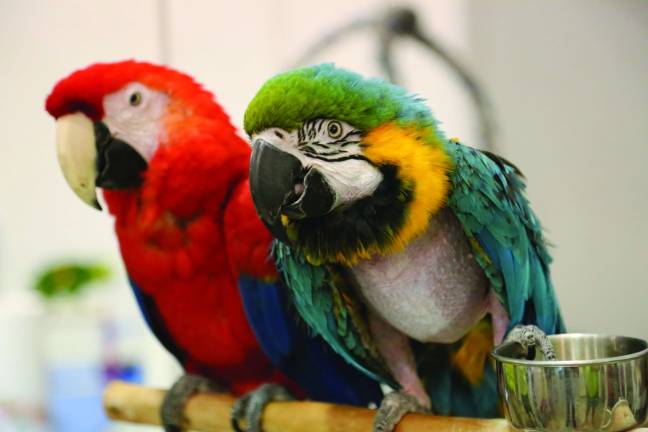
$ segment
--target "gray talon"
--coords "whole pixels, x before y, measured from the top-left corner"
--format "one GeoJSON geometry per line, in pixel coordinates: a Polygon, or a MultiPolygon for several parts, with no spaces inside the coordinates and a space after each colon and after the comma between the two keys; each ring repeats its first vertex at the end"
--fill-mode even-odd
{"type": "Polygon", "coordinates": [[[535,358],[536,345],[544,355],[545,360],[556,360],[556,357],[554,349],[546,334],[539,328],[533,325],[518,325],[511,330],[505,339],[504,343],[515,343],[519,344],[522,350],[521,354],[530,360],[535,358]]]}
{"type": "Polygon", "coordinates": [[[231,424],[233,429],[237,432],[261,432],[261,420],[263,411],[265,407],[269,402],[278,401],[287,401],[295,399],[284,387],[276,384],[263,384],[257,389],[246,394],[233,403],[231,414],[231,424]],[[243,429],[240,425],[241,420],[245,421],[247,428],[243,429]]]}
{"type": "Polygon", "coordinates": [[[163,400],[160,410],[160,414],[161,422],[165,432],[180,432],[182,429],[184,407],[189,398],[196,393],[224,390],[220,386],[206,378],[197,375],[185,374],[178,379],[167,392],[163,400]]]}
{"type": "Polygon", "coordinates": [[[405,415],[410,412],[427,413],[432,412],[422,407],[418,402],[415,397],[395,391],[386,395],[382,401],[374,419],[373,432],[392,432],[396,426],[405,415]]]}

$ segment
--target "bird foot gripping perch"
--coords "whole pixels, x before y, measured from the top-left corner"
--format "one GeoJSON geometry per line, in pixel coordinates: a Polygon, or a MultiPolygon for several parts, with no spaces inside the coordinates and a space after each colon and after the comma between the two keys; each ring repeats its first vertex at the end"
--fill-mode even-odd
{"type": "Polygon", "coordinates": [[[248,393],[236,401],[232,407],[231,416],[231,424],[233,429],[237,432],[261,432],[262,418],[263,410],[268,403],[278,401],[290,401],[295,399],[283,386],[275,384],[264,384],[255,390],[248,393]],[[247,428],[243,429],[240,424],[242,419],[246,422],[247,428]]]}
{"type": "Polygon", "coordinates": [[[413,396],[395,391],[386,395],[377,411],[374,419],[373,432],[392,432],[404,416],[408,413],[415,413],[431,414],[431,411],[421,406],[413,396]]]}
{"type": "MultiPolygon", "coordinates": [[[[165,432],[181,432],[183,428],[185,407],[190,397],[198,393],[217,392],[227,392],[226,388],[211,380],[197,375],[185,374],[176,381],[165,395],[160,408],[160,418],[165,432]]],[[[265,407],[270,402],[295,400],[293,396],[282,386],[274,384],[265,384],[254,390],[244,395],[233,403],[231,414],[231,426],[237,432],[261,432],[262,414],[265,407]],[[241,426],[242,420],[246,425],[246,429],[241,426]]]]}
{"type": "Polygon", "coordinates": [[[182,430],[183,414],[188,399],[196,393],[202,393],[212,391],[226,391],[223,387],[212,381],[198,375],[186,374],[180,377],[172,386],[166,394],[160,408],[160,418],[165,432],[179,432],[182,430]]]}

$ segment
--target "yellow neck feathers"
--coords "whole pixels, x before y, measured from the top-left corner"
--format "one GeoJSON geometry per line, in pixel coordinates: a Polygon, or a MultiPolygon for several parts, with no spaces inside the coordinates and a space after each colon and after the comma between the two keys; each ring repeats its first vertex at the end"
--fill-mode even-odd
{"type": "Polygon", "coordinates": [[[397,252],[403,250],[407,244],[427,229],[430,217],[445,205],[449,189],[448,173],[452,164],[439,139],[427,131],[418,130],[414,128],[403,128],[392,122],[383,125],[369,132],[363,140],[364,146],[364,155],[376,165],[391,164],[399,167],[399,176],[403,183],[411,187],[413,198],[408,208],[403,227],[393,237],[393,241],[379,252],[383,254],[397,252]]]}

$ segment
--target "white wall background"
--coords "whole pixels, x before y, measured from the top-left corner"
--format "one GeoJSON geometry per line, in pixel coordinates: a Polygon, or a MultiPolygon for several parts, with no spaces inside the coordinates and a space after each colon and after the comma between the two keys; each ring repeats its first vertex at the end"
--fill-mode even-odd
{"type": "MultiPolygon", "coordinates": [[[[573,330],[617,333],[648,337],[647,263],[648,213],[645,167],[648,162],[646,111],[648,107],[648,1],[573,0],[569,2],[420,0],[412,3],[421,15],[422,24],[469,64],[492,96],[499,121],[498,151],[521,166],[529,181],[529,195],[555,245],[554,278],[567,322],[573,330]]],[[[54,124],[43,110],[44,99],[55,82],[73,70],[94,62],[133,58],[168,63],[193,75],[213,91],[239,125],[247,103],[264,80],[292,62],[312,40],[333,26],[389,3],[376,0],[311,2],[295,0],[252,1],[144,0],[139,1],[113,0],[109,2],[74,0],[0,1],[0,80],[3,84],[0,103],[0,294],[28,289],[35,268],[60,258],[99,257],[121,266],[109,217],[85,206],[67,189],[54,158],[54,124]]],[[[428,60],[416,46],[404,43],[398,57],[407,86],[427,97],[449,136],[458,136],[468,143],[477,143],[471,105],[450,74],[436,60],[428,60]]],[[[321,57],[369,74],[378,74],[373,58],[374,42],[367,34],[359,34],[321,57]]],[[[126,285],[122,284],[114,307],[132,307],[126,285]]],[[[153,349],[152,360],[164,356],[153,349]]]]}
{"type": "Polygon", "coordinates": [[[641,0],[628,1],[580,0],[557,2],[522,0],[497,0],[488,2],[470,2],[471,59],[492,95],[500,123],[499,151],[518,164],[527,175],[531,200],[555,246],[553,274],[569,330],[625,334],[648,338],[648,88],[648,2],[641,0]]]}

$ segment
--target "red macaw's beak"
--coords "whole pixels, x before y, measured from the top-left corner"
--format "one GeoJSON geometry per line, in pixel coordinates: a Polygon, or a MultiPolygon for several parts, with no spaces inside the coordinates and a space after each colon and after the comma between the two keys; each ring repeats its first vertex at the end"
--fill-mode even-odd
{"type": "Polygon", "coordinates": [[[116,189],[122,189],[139,186],[142,180],[141,174],[147,167],[147,162],[136,150],[125,142],[113,137],[105,124],[99,121],[94,122],[83,113],[77,112],[57,118],[56,137],[57,157],[65,179],[74,192],[78,196],[85,202],[95,208],[101,210],[96,193],[96,187],[116,189]]]}
{"type": "Polygon", "coordinates": [[[65,179],[76,195],[88,204],[100,210],[101,208],[96,198],[95,180],[97,176],[97,155],[93,122],[83,114],[78,112],[62,116],[57,119],[56,136],[57,157],[65,179]]]}

